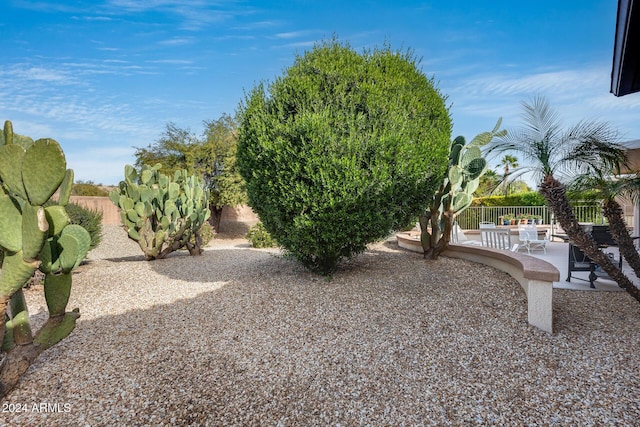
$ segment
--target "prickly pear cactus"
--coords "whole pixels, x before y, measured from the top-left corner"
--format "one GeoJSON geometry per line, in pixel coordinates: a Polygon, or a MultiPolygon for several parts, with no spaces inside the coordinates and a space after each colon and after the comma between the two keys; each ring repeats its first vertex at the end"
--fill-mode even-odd
{"type": "Polygon", "coordinates": [[[199,179],[195,176],[189,176],[186,170],[179,170],[175,172],[173,179],[159,172],[162,166],[158,164],[152,167],[144,165],[139,172],[129,165],[125,166],[125,180],[120,182],[119,187],[110,193],[110,200],[121,209],[121,217],[122,223],[130,238],[138,243],[147,260],[164,258],[173,251],[186,247],[192,256],[202,254],[200,229],[209,216],[208,197],[199,179]]]}
{"type": "Polygon", "coordinates": [[[464,137],[459,136],[452,142],[449,155],[449,168],[443,182],[433,197],[431,205],[420,218],[421,241],[425,256],[434,259],[448,246],[452,228],[457,216],[471,205],[473,192],[478,188],[480,177],[487,171],[487,161],[483,158],[480,147],[490,142],[493,138],[503,136],[507,132],[498,130],[501,124],[500,118],[492,131],[479,134],[467,145],[464,137]]]}
{"type": "Polygon", "coordinates": [[[66,170],[66,160],[58,143],[51,139],[40,139],[34,142],[29,138],[13,134],[11,122],[7,121],[4,126],[3,137],[0,141],[0,249],[2,256],[0,276],[0,308],[2,319],[0,334],[2,345],[0,364],[0,397],[4,396],[18,381],[20,377],[40,353],[66,337],[74,329],[79,313],[77,309],[66,313],[72,283],[71,272],[86,256],[90,242],[90,234],[81,226],[69,224],[69,218],[64,208],[68,201],[73,181],[73,170],[66,170]],[[45,274],[44,290],[50,318],[37,333],[33,336],[22,288],[37,268],[45,274]],[[42,206],[59,189],[59,205],[46,207],[42,206]]]}

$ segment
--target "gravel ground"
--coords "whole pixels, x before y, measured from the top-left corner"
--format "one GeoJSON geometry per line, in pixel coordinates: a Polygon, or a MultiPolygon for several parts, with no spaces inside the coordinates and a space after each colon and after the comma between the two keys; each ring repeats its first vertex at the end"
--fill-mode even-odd
{"type": "MultiPolygon", "coordinates": [[[[4,401],[0,425],[17,426],[207,426],[234,425],[277,426],[484,425],[633,426],[640,420],[640,305],[625,293],[554,290],[555,335],[547,334],[526,324],[526,298],[516,281],[492,268],[445,258],[429,263],[418,254],[400,250],[393,241],[378,244],[350,262],[329,281],[311,274],[274,250],[253,250],[241,239],[217,237],[200,258],[178,253],[164,260],[145,263],[138,248],[116,227],[106,227],[104,243],[90,254],[90,261],[76,272],[69,309],[79,307],[82,315],[72,335],[42,355],[4,401]]],[[[36,323],[44,318],[42,291],[28,291],[29,307],[36,323]]]]}

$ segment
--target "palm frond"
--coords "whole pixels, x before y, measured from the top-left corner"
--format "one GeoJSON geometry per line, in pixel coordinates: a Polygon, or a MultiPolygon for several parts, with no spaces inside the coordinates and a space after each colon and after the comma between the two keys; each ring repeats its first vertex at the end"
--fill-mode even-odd
{"type": "Polygon", "coordinates": [[[587,191],[592,191],[599,199],[611,199],[620,198],[630,201],[634,204],[640,203],[640,175],[636,173],[631,175],[605,175],[601,173],[590,173],[574,175],[567,185],[567,192],[575,194],[587,191]]]}
{"type": "Polygon", "coordinates": [[[512,169],[505,177],[504,175],[500,177],[500,183],[502,186],[506,180],[508,184],[509,183],[513,183],[517,181],[521,178],[527,173],[533,172],[530,167],[526,166],[522,166],[512,169]]]}
{"type": "Polygon", "coordinates": [[[578,175],[589,175],[602,177],[610,175],[618,175],[622,167],[629,166],[625,147],[618,143],[619,133],[606,123],[594,121],[581,121],[563,133],[561,123],[557,112],[551,108],[545,98],[537,96],[528,102],[523,102],[523,126],[517,129],[510,129],[507,134],[491,142],[486,149],[487,155],[509,153],[517,153],[523,162],[538,180],[550,175],[564,183],[570,182],[578,175]]]}
{"type": "Polygon", "coordinates": [[[629,165],[625,147],[618,143],[619,135],[617,131],[604,122],[588,121],[581,121],[568,130],[562,137],[563,145],[567,148],[564,154],[559,160],[566,167],[580,168],[583,173],[593,173],[597,172],[612,175],[619,174],[621,167],[629,165]]]}
{"type": "Polygon", "coordinates": [[[530,103],[522,102],[523,112],[522,116],[524,126],[528,131],[534,140],[554,140],[561,133],[561,123],[560,118],[557,112],[553,110],[544,97],[538,95],[531,100],[530,103]]]}
{"type": "Polygon", "coordinates": [[[614,189],[616,195],[622,198],[630,201],[636,206],[640,201],[640,175],[636,174],[623,176],[619,177],[616,181],[614,189]]]}
{"type": "Polygon", "coordinates": [[[603,199],[607,198],[609,193],[609,188],[606,183],[608,181],[603,177],[590,174],[578,174],[566,180],[566,186],[567,194],[570,198],[574,198],[581,193],[588,191],[595,193],[596,197],[603,199]]]}

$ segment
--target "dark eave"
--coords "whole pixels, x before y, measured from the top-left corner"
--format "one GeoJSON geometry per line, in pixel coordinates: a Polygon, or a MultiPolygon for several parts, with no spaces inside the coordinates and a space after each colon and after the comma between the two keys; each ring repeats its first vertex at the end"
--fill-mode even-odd
{"type": "Polygon", "coordinates": [[[611,84],[611,92],[617,96],[621,96],[640,91],[640,9],[640,4],[634,6],[634,0],[619,0],[616,27],[613,61],[611,84]]]}

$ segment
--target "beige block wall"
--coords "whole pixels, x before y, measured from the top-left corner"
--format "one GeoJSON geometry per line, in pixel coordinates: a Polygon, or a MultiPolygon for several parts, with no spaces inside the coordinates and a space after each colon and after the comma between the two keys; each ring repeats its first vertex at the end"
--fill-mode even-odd
{"type": "MultiPolygon", "coordinates": [[[[92,210],[102,211],[103,215],[102,224],[120,224],[120,210],[111,201],[108,197],[75,196],[71,196],[69,201],[92,210]]],[[[252,225],[259,221],[257,215],[253,212],[249,206],[243,205],[244,206],[233,207],[225,206],[222,213],[221,226],[227,223],[244,223],[252,225]]]]}
{"type": "Polygon", "coordinates": [[[82,196],[70,196],[70,202],[71,202],[91,210],[100,211],[103,213],[102,224],[121,224],[119,208],[114,205],[108,197],[82,196]]]}
{"type": "Polygon", "coordinates": [[[235,207],[225,206],[222,211],[221,226],[225,223],[232,222],[239,222],[246,223],[250,225],[256,224],[259,220],[258,216],[254,213],[250,207],[246,205],[242,205],[235,207]]]}

